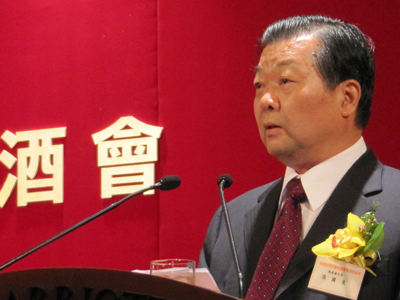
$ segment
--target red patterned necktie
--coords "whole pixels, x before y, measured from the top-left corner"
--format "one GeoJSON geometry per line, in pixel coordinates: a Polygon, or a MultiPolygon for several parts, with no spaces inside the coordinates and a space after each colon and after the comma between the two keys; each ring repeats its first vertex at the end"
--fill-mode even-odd
{"type": "Polygon", "coordinates": [[[291,260],[299,245],[302,226],[301,215],[301,207],[299,203],[308,201],[299,178],[294,178],[287,184],[286,193],[284,199],[284,204],[275,223],[273,228],[258,262],[252,281],[245,299],[260,300],[273,299],[278,288],[280,282],[291,260]]]}

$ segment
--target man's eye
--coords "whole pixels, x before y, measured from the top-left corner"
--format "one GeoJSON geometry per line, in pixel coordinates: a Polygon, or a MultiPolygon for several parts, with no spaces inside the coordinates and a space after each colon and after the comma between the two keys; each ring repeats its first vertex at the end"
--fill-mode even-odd
{"type": "Polygon", "coordinates": [[[282,78],[281,80],[281,84],[286,84],[290,82],[290,80],[286,78],[282,78]]]}
{"type": "Polygon", "coordinates": [[[254,84],[255,88],[257,89],[261,88],[261,83],[257,82],[255,83],[254,84]]]}

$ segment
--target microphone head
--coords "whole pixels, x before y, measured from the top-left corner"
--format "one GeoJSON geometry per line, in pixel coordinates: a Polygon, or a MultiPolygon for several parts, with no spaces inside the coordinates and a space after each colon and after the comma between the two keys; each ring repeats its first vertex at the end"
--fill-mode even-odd
{"type": "Polygon", "coordinates": [[[224,187],[222,188],[228,188],[232,185],[233,181],[232,177],[230,177],[232,176],[228,174],[224,174],[220,176],[218,180],[218,184],[219,186],[224,179],[225,184],[224,182],[224,187]]]}
{"type": "Polygon", "coordinates": [[[171,190],[176,188],[180,186],[181,182],[180,177],[176,175],[171,175],[163,177],[159,181],[159,185],[160,186],[156,187],[162,190],[171,190]]]}

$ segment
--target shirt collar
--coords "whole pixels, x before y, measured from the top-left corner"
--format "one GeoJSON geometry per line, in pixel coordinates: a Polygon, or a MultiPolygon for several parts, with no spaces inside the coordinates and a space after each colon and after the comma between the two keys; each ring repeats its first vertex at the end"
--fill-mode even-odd
{"type": "Polygon", "coordinates": [[[293,169],[287,166],[284,178],[283,187],[294,177],[299,176],[308,199],[312,210],[315,211],[326,202],[341,179],[354,163],[364,154],[367,148],[362,136],[353,146],[323,162],[315,166],[303,174],[300,175],[293,169]]]}

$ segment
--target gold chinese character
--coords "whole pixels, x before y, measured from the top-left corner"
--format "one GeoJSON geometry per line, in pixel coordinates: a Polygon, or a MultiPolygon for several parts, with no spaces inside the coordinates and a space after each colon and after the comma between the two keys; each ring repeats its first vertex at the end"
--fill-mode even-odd
{"type": "MultiPolygon", "coordinates": [[[[161,134],[163,128],[149,125],[141,122],[133,117],[122,117],[118,121],[102,131],[92,135],[95,145],[97,145],[98,159],[98,166],[101,167],[101,198],[110,198],[115,195],[129,194],[139,190],[144,187],[154,184],[155,171],[154,162],[157,161],[158,153],[157,141],[161,134]]],[[[154,194],[154,189],[143,193],[147,195],[154,194]]]]}
{"type": "Polygon", "coordinates": [[[0,207],[3,207],[7,201],[18,180],[17,197],[17,206],[26,206],[29,202],[52,201],[55,203],[63,203],[63,172],[64,150],[63,145],[53,145],[53,139],[58,138],[62,138],[66,136],[66,127],[47,129],[17,132],[16,136],[7,130],[1,137],[11,149],[19,142],[28,142],[28,147],[17,149],[17,158],[5,150],[0,155],[0,161],[10,170],[17,160],[17,177],[9,173],[0,193],[0,207]],[[39,165],[44,178],[35,178],[39,170],[39,165]]]}

